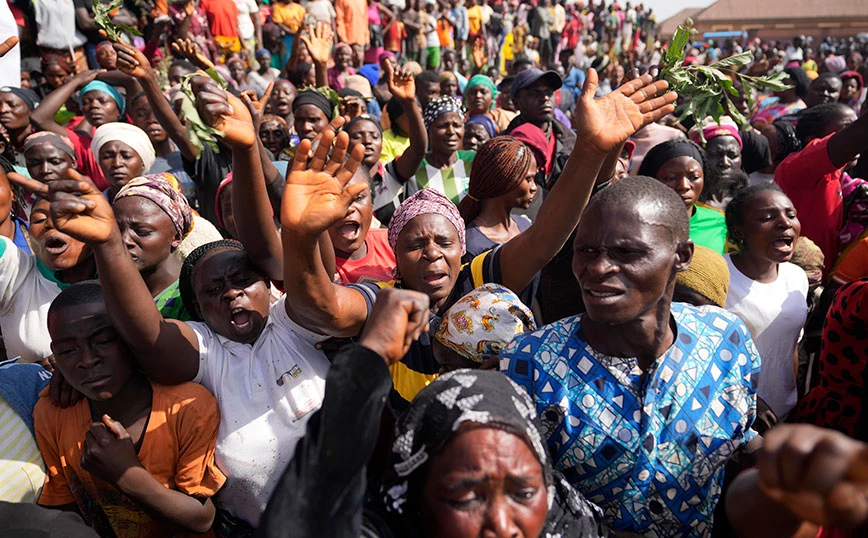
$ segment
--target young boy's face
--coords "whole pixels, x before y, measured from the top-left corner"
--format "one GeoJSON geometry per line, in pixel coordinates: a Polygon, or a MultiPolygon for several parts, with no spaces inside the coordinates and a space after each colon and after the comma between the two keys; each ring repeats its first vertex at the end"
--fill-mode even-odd
{"type": "Polygon", "coordinates": [[[52,339],[51,348],[55,358],[57,367],[69,384],[90,400],[108,400],[118,395],[125,386],[133,373],[133,361],[127,346],[113,326],[102,302],[93,302],[88,304],[59,308],[48,320],[49,333],[52,339]]]}

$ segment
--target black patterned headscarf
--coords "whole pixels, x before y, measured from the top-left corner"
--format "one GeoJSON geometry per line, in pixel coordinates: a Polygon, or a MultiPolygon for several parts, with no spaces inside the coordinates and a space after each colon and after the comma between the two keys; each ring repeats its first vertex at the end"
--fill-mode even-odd
{"type": "Polygon", "coordinates": [[[507,431],[523,439],[533,451],[542,466],[547,490],[549,513],[542,537],[587,537],[608,536],[608,531],[601,510],[583,497],[565,481],[559,473],[554,472],[542,438],[535,405],[526,392],[511,380],[499,372],[462,369],[442,375],[418,393],[405,413],[397,423],[390,461],[382,487],[383,499],[386,511],[399,518],[403,518],[409,529],[414,527],[407,520],[416,516],[407,508],[414,482],[422,479],[426,465],[465,423],[487,426],[507,431]]]}

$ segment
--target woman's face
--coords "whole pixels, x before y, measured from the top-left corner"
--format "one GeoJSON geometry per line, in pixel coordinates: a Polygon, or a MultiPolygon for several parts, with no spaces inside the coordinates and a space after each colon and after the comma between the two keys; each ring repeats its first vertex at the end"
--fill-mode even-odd
{"type": "Polygon", "coordinates": [[[317,106],[306,104],[298,107],[294,113],[294,123],[295,131],[301,139],[305,139],[312,140],[328,126],[329,120],[327,116],[317,106]]]}
{"type": "Polygon", "coordinates": [[[429,128],[429,139],[432,153],[451,154],[460,149],[464,133],[464,125],[462,116],[455,112],[446,112],[435,119],[429,128]]]}
{"type": "Polygon", "coordinates": [[[229,63],[228,67],[231,75],[232,79],[238,83],[245,81],[246,75],[246,69],[243,62],[237,60],[229,63]]]}
{"type": "Polygon", "coordinates": [[[361,144],[365,149],[363,164],[370,168],[376,165],[380,158],[382,151],[382,134],[377,125],[370,121],[364,120],[358,120],[353,124],[348,132],[351,146],[350,150],[357,144],[361,144]]]}
{"type": "Polygon", "coordinates": [[[733,237],[743,243],[742,254],[762,260],[780,263],[789,261],[793,256],[795,244],[800,234],[801,226],[792,203],[786,195],[781,192],[769,190],[754,194],[745,204],[744,222],[732,230],[733,237]]]}
{"type": "Polygon", "coordinates": [[[2,92],[0,95],[0,124],[9,131],[19,131],[29,126],[31,112],[23,100],[12,92],[2,92]]]}
{"type": "Polygon", "coordinates": [[[50,216],[50,202],[46,199],[40,199],[32,208],[30,218],[30,229],[33,251],[36,256],[50,271],[63,271],[77,266],[91,256],[92,252],[86,244],[71,237],[57,230],[50,216]]]}
{"type": "Polygon", "coordinates": [[[657,173],[656,178],[677,193],[681,198],[688,210],[692,209],[702,191],[704,184],[703,166],[700,162],[688,156],[681,156],[668,161],[661,166],[657,173]]]}
{"type": "Polygon", "coordinates": [[[147,98],[143,96],[130,103],[129,110],[133,124],[143,130],[148,136],[153,145],[160,144],[168,139],[168,135],[154,115],[150,104],[147,98]]]}
{"type": "Polygon", "coordinates": [[[46,82],[53,90],[63,85],[71,79],[71,74],[69,73],[56,63],[53,63],[46,66],[43,72],[46,82]]]}
{"type": "Polygon", "coordinates": [[[235,238],[239,237],[235,223],[233,209],[231,200],[232,196],[232,183],[230,183],[220,192],[219,205],[220,215],[221,215],[224,229],[228,232],[231,237],[235,238]]]}
{"type": "Polygon", "coordinates": [[[439,308],[445,302],[452,290],[460,270],[462,250],[457,230],[450,220],[438,214],[424,214],[415,217],[405,226],[398,236],[395,249],[397,268],[404,283],[408,288],[428,295],[433,308],[439,308]]]}
{"type": "Polygon", "coordinates": [[[103,69],[112,70],[117,69],[117,54],[114,48],[109,45],[97,47],[96,56],[97,62],[103,69]]]}
{"type": "Polygon", "coordinates": [[[264,147],[270,151],[275,158],[278,158],[283,149],[287,147],[289,141],[288,136],[283,127],[276,121],[266,121],[260,124],[259,132],[259,136],[264,147]]]}
{"type": "Polygon", "coordinates": [[[135,178],[144,174],[144,163],[136,151],[124,142],[116,141],[111,141],[106,143],[100,148],[98,158],[99,165],[106,179],[113,188],[119,189],[135,178]]]}
{"type": "Polygon", "coordinates": [[[170,217],[156,204],[150,200],[140,196],[126,196],[114,203],[113,210],[126,248],[140,273],[147,274],[159,268],[174,252],[175,248],[171,243],[182,240],[170,217]]]}
{"type": "Polygon", "coordinates": [[[297,93],[295,88],[290,82],[283,80],[279,80],[274,83],[272,95],[269,100],[269,104],[272,112],[273,113],[286,119],[292,115],[292,105],[297,93]]]}
{"type": "Polygon", "coordinates": [[[853,78],[849,78],[845,80],[844,79],[839,99],[840,102],[847,102],[858,94],[858,83],[857,79],[853,78]]]}
{"type": "Polygon", "coordinates": [[[216,249],[205,255],[204,259],[200,260],[193,272],[192,283],[196,299],[196,309],[210,328],[222,336],[239,343],[251,343],[256,340],[264,327],[269,312],[270,300],[270,292],[264,276],[256,269],[246,253],[236,249],[216,249]]]}
{"type": "Polygon", "coordinates": [[[104,92],[96,90],[91,90],[81,97],[82,112],[86,120],[94,127],[98,127],[105,123],[116,122],[122,117],[116,101],[110,95],[104,92]]]}
{"type": "Polygon", "coordinates": [[[469,110],[470,115],[485,114],[489,111],[493,98],[491,90],[485,86],[477,85],[467,90],[466,95],[467,100],[466,104],[469,110]]]}
{"type": "Polygon", "coordinates": [[[509,206],[513,208],[525,209],[529,208],[535,197],[538,187],[535,181],[535,177],[538,171],[538,167],[536,163],[535,159],[531,159],[531,165],[526,173],[523,181],[506,195],[509,206]]]}
{"type": "Polygon", "coordinates": [[[512,433],[499,429],[469,424],[459,429],[439,452],[432,457],[422,493],[423,522],[428,536],[439,538],[473,538],[485,536],[533,538],[539,537],[544,527],[548,510],[547,493],[542,465],[526,442],[512,433]]]}
{"type": "Polygon", "coordinates": [[[352,54],[351,50],[347,47],[339,47],[335,52],[335,62],[336,66],[341,70],[345,69],[346,67],[350,65],[352,58],[352,54]]]}
{"type": "Polygon", "coordinates": [[[440,82],[441,90],[441,95],[448,96],[454,96],[458,95],[459,89],[458,79],[453,76],[451,76],[446,78],[440,82]]]}
{"type": "MultiPolygon", "coordinates": [[[[363,246],[372,222],[373,212],[371,190],[367,188],[354,199],[343,219],[328,229],[329,236],[336,252],[341,257],[348,258],[363,246]]],[[[362,174],[357,173],[349,184],[367,182],[367,178],[362,174]]]]}
{"type": "Polygon", "coordinates": [[[28,149],[24,155],[27,169],[31,177],[43,183],[66,178],[67,171],[71,168],[75,168],[74,158],[67,153],[51,145],[43,144],[39,144],[28,149]]]}
{"type": "Polygon", "coordinates": [[[462,150],[478,151],[482,145],[490,139],[490,136],[485,127],[477,123],[467,123],[464,128],[464,132],[462,140],[462,150]]]}
{"type": "Polygon", "coordinates": [[[729,136],[718,136],[708,140],[706,147],[706,161],[709,167],[715,170],[721,175],[726,175],[732,171],[740,168],[742,162],[741,149],[736,138],[729,136]]]}

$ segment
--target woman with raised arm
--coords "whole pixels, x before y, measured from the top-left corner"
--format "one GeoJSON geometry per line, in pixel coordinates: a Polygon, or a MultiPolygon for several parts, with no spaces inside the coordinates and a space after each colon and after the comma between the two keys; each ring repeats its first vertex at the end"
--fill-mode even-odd
{"type": "MultiPolygon", "coordinates": [[[[388,286],[402,287],[426,293],[430,298],[432,322],[439,323],[439,317],[455,301],[484,282],[500,283],[511,289],[522,290],[562,246],[577,223],[608,152],[620,144],[639,127],[672,111],[675,94],[670,92],[657,96],[668,84],[648,76],[627,83],[601,100],[593,100],[597,77],[592,70],[579,104],[578,143],[566,166],[565,172],[540,210],[536,222],[522,234],[462,266],[461,257],[464,253],[464,223],[453,203],[432,189],[423,189],[407,200],[393,216],[389,229],[389,241],[396,255],[398,279],[390,283],[343,286],[335,284],[320,260],[319,239],[323,232],[346,215],[347,208],[365,185],[347,184],[364,155],[361,147],[354,148],[346,165],[342,165],[349,143],[347,134],[340,133],[330,160],[327,153],[336,135],[327,130],[309,162],[310,144],[303,140],[293,162],[281,211],[285,283],[288,295],[292,297],[292,318],[310,330],[334,336],[355,336],[363,325],[380,288],[388,286]]],[[[408,401],[440,371],[431,351],[430,339],[424,338],[414,343],[404,360],[391,368],[399,398],[395,399],[395,405],[408,401]]]]}
{"type": "MultiPolygon", "coordinates": [[[[324,338],[290,321],[285,297],[271,305],[270,281],[252,261],[240,244],[231,240],[210,243],[189,254],[182,267],[179,288],[185,306],[196,321],[184,323],[161,316],[127,249],[108,202],[91,184],[81,181],[55,181],[51,187],[52,215],[59,228],[87,243],[94,254],[109,315],[124,340],[130,344],[142,369],[155,383],[174,384],[193,380],[205,386],[216,397],[222,409],[215,456],[228,480],[216,502],[220,508],[215,525],[223,533],[255,527],[282,470],[290,461],[310,415],[319,407],[329,363],[324,354],[313,346],[324,338]]],[[[268,200],[254,127],[244,102],[226,94],[205,76],[192,81],[205,119],[220,127],[232,149],[236,181],[243,181],[246,174],[260,179],[251,195],[268,200]]]]}

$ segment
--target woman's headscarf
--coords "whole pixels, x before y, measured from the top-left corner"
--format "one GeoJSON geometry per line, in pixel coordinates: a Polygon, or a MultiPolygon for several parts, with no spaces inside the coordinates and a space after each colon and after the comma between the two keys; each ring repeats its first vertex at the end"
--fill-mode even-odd
{"type": "Polygon", "coordinates": [[[162,174],[154,174],[135,178],[121,188],[115,197],[113,203],[125,197],[138,196],[145,198],[153,202],[169,216],[173,223],[178,234],[183,238],[191,231],[193,222],[193,214],[186,197],[173,187],[162,174]]]}
{"type": "Polygon", "coordinates": [[[292,111],[295,112],[301,105],[312,105],[321,110],[329,121],[333,120],[335,116],[335,111],[336,107],[333,101],[318,91],[314,90],[304,90],[299,92],[292,105],[292,111]]]}
{"type": "Polygon", "coordinates": [[[117,141],[122,142],[132,148],[139,156],[142,160],[144,165],[144,170],[148,171],[154,164],[156,157],[154,148],[147,134],[138,127],[130,124],[118,122],[111,122],[102,125],[95,130],[91,143],[91,149],[95,157],[98,159],[100,148],[107,143],[113,141],[117,141]]]}
{"type": "Polygon", "coordinates": [[[516,335],[535,330],[536,326],[532,312],[511,290],[500,285],[488,283],[483,285],[466,295],[448,309],[435,335],[436,340],[465,359],[481,364],[490,359],[498,357],[501,349],[507,345],[516,335]]]}
{"type": "Polygon", "coordinates": [[[116,103],[120,113],[122,116],[124,114],[126,103],[124,96],[113,86],[105,82],[98,80],[94,80],[87,84],[80,90],[78,100],[80,106],[83,96],[92,91],[100,91],[109,95],[116,103]]]}
{"type": "Polygon", "coordinates": [[[65,136],[48,131],[41,131],[30,135],[25,139],[22,151],[22,153],[26,153],[30,149],[36,146],[45,145],[54,147],[66,153],[75,160],[76,156],[74,147],[70,139],[65,136]]]}
{"type": "Polygon", "coordinates": [[[461,100],[450,96],[441,96],[429,102],[425,107],[423,113],[423,119],[427,130],[430,126],[439,116],[449,112],[454,112],[463,117],[465,110],[461,100]]]}
{"type": "Polygon", "coordinates": [[[492,100],[490,108],[494,107],[496,102],[497,96],[499,92],[490,77],[482,74],[476,74],[470,78],[465,87],[465,100],[467,100],[467,95],[472,88],[476,86],[483,86],[489,89],[492,94],[492,100]]]}
{"type": "Polygon", "coordinates": [[[740,149],[743,148],[743,143],[738,126],[729,116],[722,116],[716,121],[713,117],[709,117],[704,120],[701,125],[693,127],[689,133],[690,139],[695,143],[705,146],[712,139],[721,136],[730,136],[736,139],[739,145],[740,149]],[[704,145],[702,141],[703,136],[705,140],[704,145]]]}
{"type": "Polygon", "coordinates": [[[465,125],[474,124],[478,124],[483,126],[488,133],[490,138],[494,138],[497,134],[497,126],[493,120],[487,116],[479,114],[473,116],[467,121],[465,125]]]}
{"type": "Polygon", "coordinates": [[[34,90],[26,88],[19,88],[7,86],[0,88],[0,93],[12,93],[24,101],[29,110],[32,111],[39,105],[39,97],[34,90]]]}
{"type": "Polygon", "coordinates": [[[656,178],[660,168],[670,160],[686,156],[692,158],[704,166],[704,158],[702,150],[694,143],[690,141],[682,139],[674,139],[666,141],[655,146],[648,151],[639,168],[638,175],[656,178]]]}
{"type": "Polygon", "coordinates": [[[415,217],[426,214],[438,214],[448,219],[456,228],[462,249],[461,254],[464,255],[466,251],[465,234],[465,226],[456,206],[449,198],[430,188],[425,188],[408,197],[395,211],[389,223],[388,232],[388,241],[394,253],[398,238],[405,226],[415,217]]]}
{"type": "Polygon", "coordinates": [[[730,274],[726,260],[717,252],[709,248],[694,244],[694,253],[690,265],[687,270],[678,273],[676,279],[677,283],[701,295],[721,308],[725,308],[726,300],[730,278],[730,274]]]}
{"type": "MultiPolygon", "coordinates": [[[[857,82],[857,92],[860,92],[864,86],[863,78],[858,72],[854,71],[845,71],[839,75],[843,83],[850,79],[855,79],[857,82]]],[[[855,97],[859,97],[857,94],[855,97]]]]}
{"type": "Polygon", "coordinates": [[[225,230],[226,227],[220,203],[220,198],[223,192],[233,181],[233,173],[230,171],[218,186],[215,196],[215,209],[217,224],[225,230]]]}
{"type": "MultiPolygon", "coordinates": [[[[382,488],[382,495],[386,510],[399,518],[413,519],[418,517],[408,505],[412,495],[418,495],[426,465],[445,445],[463,424],[476,424],[506,431],[524,440],[541,464],[547,490],[548,516],[542,536],[591,537],[604,536],[608,534],[602,511],[590,503],[567,484],[560,475],[554,474],[542,434],[536,407],[526,391],[499,372],[463,369],[442,375],[419,392],[397,424],[390,460],[382,488]]],[[[405,521],[411,529],[413,521],[405,521]]]]}

